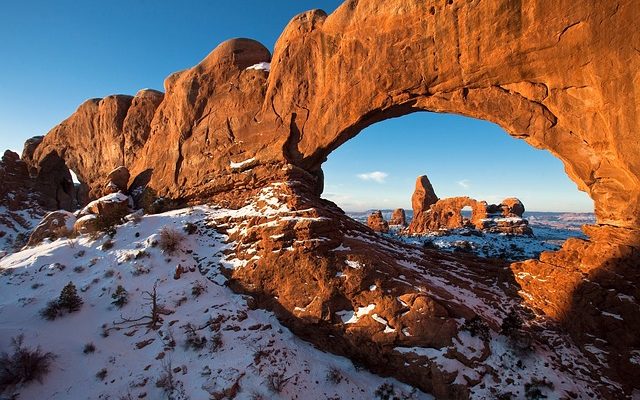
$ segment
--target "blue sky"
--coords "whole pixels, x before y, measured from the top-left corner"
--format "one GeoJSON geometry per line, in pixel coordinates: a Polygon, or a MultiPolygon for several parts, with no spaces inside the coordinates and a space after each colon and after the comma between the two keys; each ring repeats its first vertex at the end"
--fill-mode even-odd
{"type": "MultiPolygon", "coordinates": [[[[295,14],[315,7],[332,12],[342,1],[282,0],[275,2],[249,0],[235,1],[205,1],[111,0],[107,2],[58,0],[34,1],[4,1],[0,18],[0,147],[21,151],[24,140],[32,136],[44,134],[72,113],[85,99],[117,93],[133,94],[142,88],[162,89],[163,79],[171,73],[195,65],[219,43],[233,37],[249,37],[258,40],[271,49],[283,28],[295,14]]],[[[349,210],[408,206],[415,176],[428,173],[440,197],[466,194],[491,201],[510,195],[521,197],[529,210],[592,211],[592,201],[570,182],[558,160],[513,138],[489,123],[453,116],[421,113],[379,123],[369,128],[334,152],[325,166],[326,178],[325,195],[349,210]],[[357,177],[377,171],[389,175],[374,174],[367,180],[357,177]]]]}

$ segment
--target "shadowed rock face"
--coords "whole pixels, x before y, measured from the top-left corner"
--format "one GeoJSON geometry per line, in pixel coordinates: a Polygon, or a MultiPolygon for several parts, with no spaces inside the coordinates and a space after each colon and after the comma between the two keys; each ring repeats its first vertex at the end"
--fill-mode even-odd
{"type": "MultiPolygon", "coordinates": [[[[212,199],[226,205],[241,206],[269,183],[288,180],[293,176],[309,188],[307,195],[315,202],[322,189],[321,165],[333,150],[374,122],[419,111],[450,112],[491,121],[535,147],[548,150],[563,161],[568,176],[594,200],[598,225],[587,229],[591,241],[569,240],[561,251],[512,266],[531,306],[565,322],[576,338],[607,336],[607,324],[601,312],[609,312],[622,317],[618,331],[637,332],[640,325],[637,308],[624,306],[623,301],[602,294],[611,289],[632,297],[639,293],[610,277],[620,274],[638,283],[630,265],[638,265],[640,243],[640,115],[636,93],[640,93],[640,58],[634,44],[640,42],[640,32],[635,28],[640,12],[635,1],[575,2],[540,0],[478,2],[397,0],[348,0],[330,16],[317,9],[294,17],[278,40],[273,54],[253,40],[235,39],[221,44],[197,66],[171,75],[165,81],[165,94],[145,90],[134,97],[117,95],[85,102],[73,115],[49,132],[40,144],[29,143],[24,158],[32,175],[45,177],[62,159],[88,186],[93,199],[110,170],[122,165],[129,169],[132,181],[148,181],[148,191],[187,203],[212,199]],[[271,70],[246,69],[255,63],[271,61],[271,70]]],[[[629,362],[628,349],[640,348],[638,336],[618,335],[610,366],[630,382],[640,380],[640,370],[629,362]]]]}

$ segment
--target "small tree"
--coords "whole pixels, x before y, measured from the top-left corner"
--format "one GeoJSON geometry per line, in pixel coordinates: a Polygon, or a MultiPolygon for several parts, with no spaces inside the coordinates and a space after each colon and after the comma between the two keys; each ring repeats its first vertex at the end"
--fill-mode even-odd
{"type": "Polygon", "coordinates": [[[482,340],[487,341],[490,337],[490,333],[488,325],[477,315],[472,318],[468,320],[462,325],[462,329],[468,331],[472,337],[479,336],[482,340]]]}
{"type": "Polygon", "coordinates": [[[74,312],[79,310],[83,304],[82,298],[77,294],[77,290],[75,286],[72,282],[69,282],[62,290],[59,297],[58,302],[59,307],[68,310],[68,312],[74,312]]]}
{"type": "Polygon", "coordinates": [[[523,321],[515,308],[512,308],[503,321],[501,325],[501,330],[504,335],[511,337],[515,335],[519,332],[523,325],[523,321]]]}
{"type": "Polygon", "coordinates": [[[112,301],[112,305],[113,303],[117,308],[121,308],[128,303],[128,293],[122,285],[118,285],[115,291],[111,296],[114,301],[112,301]]]}

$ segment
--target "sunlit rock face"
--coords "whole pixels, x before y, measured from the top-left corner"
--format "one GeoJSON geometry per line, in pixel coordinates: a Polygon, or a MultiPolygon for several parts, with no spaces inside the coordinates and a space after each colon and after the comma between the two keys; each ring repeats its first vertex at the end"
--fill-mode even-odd
{"type": "MultiPolygon", "coordinates": [[[[609,352],[608,373],[619,381],[640,382],[640,366],[630,361],[630,350],[640,348],[638,335],[611,333],[640,331],[636,266],[640,257],[640,142],[638,138],[640,114],[634,93],[640,93],[640,58],[633,44],[640,42],[640,32],[635,28],[640,12],[634,1],[587,2],[577,5],[554,1],[489,2],[378,0],[347,1],[329,16],[317,9],[294,17],[282,33],[272,55],[259,42],[238,38],[221,44],[198,65],[167,77],[164,94],[146,90],[133,97],[120,95],[86,101],[73,115],[49,132],[41,142],[28,144],[24,159],[32,176],[44,183],[49,173],[61,176],[60,160],[77,173],[80,181],[87,185],[88,200],[98,196],[107,173],[122,164],[131,172],[130,179],[153,195],[184,202],[214,201],[232,207],[240,207],[256,197],[262,187],[295,178],[311,206],[321,204],[322,178],[321,165],[332,151],[366,127],[378,121],[418,111],[451,112],[495,122],[512,135],[536,147],[546,149],[561,159],[570,178],[594,199],[598,225],[586,229],[591,241],[569,240],[562,250],[512,267],[527,304],[563,322],[576,339],[591,345],[594,337],[606,340],[594,344],[609,352]],[[621,316],[613,322],[607,314],[621,316]]],[[[55,204],[65,203],[65,192],[55,190],[55,204]]],[[[336,212],[332,229],[342,229],[336,212]]],[[[329,263],[330,255],[320,250],[319,256],[329,263]]],[[[320,231],[308,230],[305,235],[318,236],[320,231]]]]}

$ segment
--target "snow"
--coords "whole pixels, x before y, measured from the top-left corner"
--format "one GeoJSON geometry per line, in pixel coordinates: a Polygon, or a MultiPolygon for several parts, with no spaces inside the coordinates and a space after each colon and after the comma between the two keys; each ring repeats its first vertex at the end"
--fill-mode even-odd
{"type": "Polygon", "coordinates": [[[235,162],[231,161],[230,163],[230,167],[233,169],[240,169],[250,164],[255,161],[255,157],[253,157],[239,162],[235,162]]]}
{"type": "Polygon", "coordinates": [[[335,313],[342,319],[343,324],[352,324],[356,323],[364,316],[368,314],[375,309],[375,304],[369,304],[368,306],[362,307],[358,307],[358,310],[356,312],[347,310],[341,311],[335,313]]]}
{"type": "MultiPolygon", "coordinates": [[[[112,249],[100,250],[107,236],[93,240],[87,236],[44,243],[7,256],[0,261],[0,321],[0,349],[6,349],[11,338],[23,333],[28,347],[39,346],[58,355],[41,384],[33,383],[16,389],[22,399],[80,399],[135,398],[160,399],[168,396],[154,384],[167,365],[181,369],[173,375],[178,387],[170,394],[173,399],[210,398],[237,383],[241,389],[236,399],[250,399],[259,395],[271,399],[314,398],[375,398],[374,391],[384,383],[390,383],[399,391],[410,394],[414,389],[393,379],[379,377],[355,367],[348,359],[323,352],[296,337],[268,311],[248,308],[245,296],[235,294],[225,286],[219,265],[236,265],[242,262],[223,254],[235,244],[208,226],[210,221],[239,212],[204,206],[143,217],[138,223],[129,222],[117,228],[112,249]],[[85,303],[79,311],[50,321],[41,318],[39,312],[49,300],[54,299],[69,281],[73,281],[85,303]],[[180,229],[187,221],[197,224],[203,235],[187,235],[178,254],[168,256],[152,245],[159,230],[166,225],[180,229]],[[143,292],[152,290],[155,283],[160,303],[169,313],[156,331],[143,326],[115,325],[124,318],[138,318],[149,311],[143,292]],[[196,332],[208,339],[206,348],[200,351],[186,348],[186,323],[205,328],[196,332]],[[129,302],[120,310],[113,305],[111,295],[118,285],[123,285],[129,294],[129,302]],[[265,382],[273,374],[281,374],[286,381],[280,393],[270,392],[265,382]],[[327,373],[336,368],[344,378],[339,384],[327,384],[327,373]],[[174,279],[175,266],[179,264],[186,270],[178,280],[174,279]],[[190,292],[196,283],[204,288],[204,294],[196,296],[190,292]],[[83,354],[83,347],[92,342],[96,348],[95,353],[83,354]],[[95,376],[103,368],[107,370],[105,379],[101,380],[95,376]],[[103,325],[109,328],[108,336],[102,337],[103,325]],[[219,340],[219,347],[212,346],[219,340]]],[[[370,304],[353,313],[356,320],[372,312],[376,304],[370,304]]],[[[417,391],[412,398],[429,399],[433,397],[417,391]]],[[[307,307],[297,307],[295,311],[304,312],[307,307]]]]}
{"type": "Polygon", "coordinates": [[[361,269],[363,266],[360,262],[356,261],[349,260],[345,260],[346,265],[351,268],[356,269],[361,269]]]}
{"type": "Polygon", "coordinates": [[[246,68],[248,70],[252,70],[250,69],[257,70],[261,70],[269,72],[271,67],[271,64],[268,62],[262,62],[255,64],[246,68]]]}
{"type": "Polygon", "coordinates": [[[614,318],[615,319],[622,321],[623,320],[622,316],[621,316],[618,314],[602,311],[602,315],[614,318]]]}

